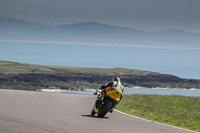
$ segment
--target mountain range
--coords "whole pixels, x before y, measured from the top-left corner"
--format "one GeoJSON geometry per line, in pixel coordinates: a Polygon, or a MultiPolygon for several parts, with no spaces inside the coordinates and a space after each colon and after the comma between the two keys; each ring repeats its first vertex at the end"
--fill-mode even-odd
{"type": "Polygon", "coordinates": [[[39,24],[21,20],[3,17],[0,17],[0,40],[10,40],[15,41],[13,40],[28,41],[44,41],[76,43],[93,44],[99,44],[122,45],[127,45],[150,46],[173,47],[183,47],[200,48],[200,33],[195,33],[174,29],[155,31],[151,32],[143,30],[125,27],[122,27],[104,24],[93,22],[84,22],[73,24],[54,26],[39,24]]]}

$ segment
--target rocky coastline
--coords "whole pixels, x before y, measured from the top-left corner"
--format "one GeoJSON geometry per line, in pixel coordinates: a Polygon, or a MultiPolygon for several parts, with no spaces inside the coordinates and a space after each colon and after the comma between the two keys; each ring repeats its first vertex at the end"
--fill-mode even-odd
{"type": "Polygon", "coordinates": [[[94,73],[90,72],[84,73],[79,72],[75,73],[75,72],[53,73],[0,73],[0,88],[4,89],[8,89],[29,90],[34,91],[42,89],[56,89],[75,90],[96,89],[100,87],[102,85],[111,81],[114,76],[118,76],[121,78],[122,84],[126,87],[137,87],[158,88],[156,87],[163,88],[181,88],[192,89],[190,88],[200,89],[200,80],[188,79],[179,78],[179,77],[171,75],[163,74],[156,73],[143,71],[144,72],[129,72],[116,74],[102,73],[94,73]]]}
{"type": "Polygon", "coordinates": [[[96,89],[105,84],[109,82],[116,76],[120,77],[123,85],[130,88],[136,87],[155,88],[182,88],[189,89],[193,88],[196,89],[200,89],[200,80],[179,78],[179,77],[173,75],[163,74],[158,73],[154,72],[130,69],[118,68],[90,68],[70,67],[50,66],[27,64],[23,64],[14,62],[0,61],[0,89],[8,89],[27,90],[34,91],[44,89],[53,89],[76,90],[81,90],[83,91],[87,89],[96,89]]]}

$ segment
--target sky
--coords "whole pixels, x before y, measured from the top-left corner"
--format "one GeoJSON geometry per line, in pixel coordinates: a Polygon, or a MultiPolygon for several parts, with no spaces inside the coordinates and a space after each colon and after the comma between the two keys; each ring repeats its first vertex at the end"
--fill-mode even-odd
{"type": "Polygon", "coordinates": [[[77,23],[82,22],[95,22],[113,25],[118,26],[129,27],[149,31],[163,30],[170,29],[178,29],[192,32],[196,32],[200,33],[200,0],[0,0],[0,16],[19,19],[42,24],[51,25],[60,25],[77,23]]]}

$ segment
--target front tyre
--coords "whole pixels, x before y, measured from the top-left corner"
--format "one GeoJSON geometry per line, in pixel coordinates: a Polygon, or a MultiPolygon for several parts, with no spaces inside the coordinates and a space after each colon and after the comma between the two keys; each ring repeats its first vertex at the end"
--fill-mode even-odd
{"type": "Polygon", "coordinates": [[[95,111],[96,110],[92,109],[91,114],[93,117],[95,115],[95,111]]]}
{"type": "Polygon", "coordinates": [[[101,108],[98,112],[97,116],[98,114],[98,117],[102,117],[101,118],[105,116],[112,107],[113,105],[112,101],[110,99],[106,99],[104,102],[104,103],[101,108]]]}

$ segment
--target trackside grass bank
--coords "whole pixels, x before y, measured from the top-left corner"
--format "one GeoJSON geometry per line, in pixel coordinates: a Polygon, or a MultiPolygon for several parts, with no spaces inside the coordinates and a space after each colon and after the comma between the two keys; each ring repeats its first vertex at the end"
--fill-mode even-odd
{"type": "Polygon", "coordinates": [[[140,117],[151,120],[175,126],[200,132],[200,97],[194,97],[174,96],[168,96],[148,95],[124,95],[122,101],[117,107],[117,109],[126,113],[140,117]]]}

